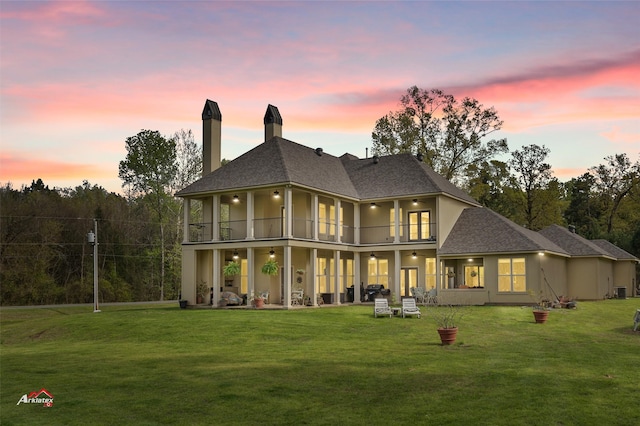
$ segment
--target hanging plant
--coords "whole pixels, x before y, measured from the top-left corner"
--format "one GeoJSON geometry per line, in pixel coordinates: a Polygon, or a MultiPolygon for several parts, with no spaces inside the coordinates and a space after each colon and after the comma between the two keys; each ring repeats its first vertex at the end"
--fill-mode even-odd
{"type": "Polygon", "coordinates": [[[234,261],[229,261],[223,268],[223,274],[228,277],[233,276],[240,274],[240,265],[238,262],[234,261]]]}
{"type": "Polygon", "coordinates": [[[261,272],[266,275],[274,276],[278,274],[279,266],[276,260],[272,259],[268,259],[263,265],[261,269],[261,272]]]}

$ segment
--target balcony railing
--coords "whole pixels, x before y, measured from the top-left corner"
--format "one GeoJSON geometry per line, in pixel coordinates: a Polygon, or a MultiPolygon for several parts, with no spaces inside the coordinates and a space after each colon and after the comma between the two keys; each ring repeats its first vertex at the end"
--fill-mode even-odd
{"type": "Polygon", "coordinates": [[[293,218],[293,237],[303,239],[313,239],[313,229],[314,221],[310,220],[298,218],[293,218]]]}
{"type": "Polygon", "coordinates": [[[220,240],[224,241],[235,240],[242,240],[246,239],[247,235],[246,228],[247,230],[247,220],[238,220],[236,221],[230,221],[220,222],[220,240]]]}
{"type": "MultiPolygon", "coordinates": [[[[400,226],[400,233],[398,241],[402,243],[421,242],[436,242],[437,238],[435,233],[436,227],[434,222],[428,224],[412,225],[404,224],[400,226]]],[[[359,228],[361,244],[393,244],[396,240],[393,235],[396,229],[392,226],[385,225],[381,226],[363,227],[359,228]]],[[[280,238],[284,237],[282,217],[254,219],[254,239],[267,239],[280,238]]],[[[219,222],[219,241],[232,241],[245,240],[247,236],[247,221],[243,220],[219,222]]],[[[213,241],[212,223],[191,223],[189,227],[189,242],[195,242],[213,241]]],[[[312,220],[293,218],[293,238],[306,239],[313,239],[314,222],[312,220]]],[[[318,240],[332,242],[336,241],[335,230],[335,225],[327,224],[319,227],[318,240]]],[[[353,244],[358,229],[352,226],[344,225],[340,227],[341,232],[340,241],[349,244],[353,244]]]]}
{"type": "Polygon", "coordinates": [[[274,218],[270,218],[254,219],[254,235],[256,239],[264,239],[281,238],[283,235],[283,219],[279,217],[274,218]]]}
{"type": "Polygon", "coordinates": [[[189,242],[195,242],[212,241],[212,223],[193,223],[189,225],[189,242]]]}

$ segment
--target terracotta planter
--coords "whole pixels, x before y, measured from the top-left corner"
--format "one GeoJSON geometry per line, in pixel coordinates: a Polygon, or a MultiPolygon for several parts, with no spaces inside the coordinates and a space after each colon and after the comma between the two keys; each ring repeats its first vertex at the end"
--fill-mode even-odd
{"type": "Polygon", "coordinates": [[[264,306],[264,299],[254,299],[254,304],[256,309],[263,308],[264,306]]]}
{"type": "Polygon", "coordinates": [[[533,312],[536,324],[537,323],[545,323],[547,319],[549,312],[550,311],[542,310],[534,310],[533,312]]]}
{"type": "Polygon", "coordinates": [[[450,345],[454,343],[456,339],[458,329],[457,327],[455,328],[438,328],[438,332],[440,336],[442,345],[450,345]]]}

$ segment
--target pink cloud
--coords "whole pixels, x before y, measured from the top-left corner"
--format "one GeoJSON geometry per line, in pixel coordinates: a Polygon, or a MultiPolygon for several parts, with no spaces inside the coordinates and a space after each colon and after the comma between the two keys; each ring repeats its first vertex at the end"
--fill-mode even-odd
{"type": "Polygon", "coordinates": [[[616,144],[632,145],[633,144],[640,144],[640,133],[628,133],[621,130],[618,126],[614,126],[610,131],[600,133],[600,135],[604,137],[610,141],[616,144]]]}
{"type": "Polygon", "coordinates": [[[16,156],[6,153],[0,153],[0,165],[3,180],[9,182],[27,182],[41,177],[46,183],[47,180],[66,179],[74,179],[80,182],[91,177],[96,178],[105,178],[113,176],[113,170],[93,164],[81,164],[37,158],[32,159],[16,156]]]}

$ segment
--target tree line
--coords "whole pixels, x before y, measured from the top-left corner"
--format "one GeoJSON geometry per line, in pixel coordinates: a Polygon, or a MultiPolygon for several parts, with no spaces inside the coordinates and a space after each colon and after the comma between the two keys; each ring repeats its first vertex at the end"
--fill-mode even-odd
{"type": "Polygon", "coordinates": [[[125,141],[128,156],[120,162],[119,175],[123,182],[124,196],[85,181],[75,188],[50,188],[40,178],[17,190],[7,183],[0,190],[0,304],[5,305],[34,305],[68,303],[90,303],[93,299],[93,246],[87,242],[87,235],[97,219],[98,238],[99,302],[149,301],[179,298],[181,283],[182,202],[171,194],[200,177],[202,168],[201,148],[195,143],[192,132],[182,130],[167,138],[156,131],[143,130],[125,141]]]}
{"type": "MultiPolygon", "coordinates": [[[[115,194],[87,181],[74,188],[50,188],[39,178],[17,190],[8,183],[0,188],[0,305],[28,305],[70,303],[91,303],[93,299],[93,248],[86,240],[96,218],[98,226],[99,301],[104,302],[170,300],[179,298],[181,283],[181,248],[183,225],[182,202],[172,194],[200,177],[202,170],[202,152],[191,131],[182,130],[168,137],[151,130],[143,130],[125,141],[127,156],[119,163],[119,176],[122,180],[123,194],[115,194]]],[[[532,230],[539,230],[551,224],[574,225],[579,234],[589,239],[604,238],[640,258],[640,158],[634,161],[625,154],[613,154],[587,172],[566,182],[557,181],[547,160],[550,150],[543,145],[529,145],[509,152],[507,140],[485,140],[503,125],[495,108],[486,108],[473,98],[458,99],[437,89],[425,90],[414,86],[400,99],[400,109],[378,119],[372,132],[373,152],[379,155],[406,153],[421,154],[427,164],[468,192],[483,205],[532,230]]]]}

